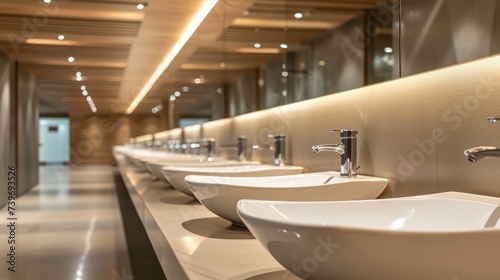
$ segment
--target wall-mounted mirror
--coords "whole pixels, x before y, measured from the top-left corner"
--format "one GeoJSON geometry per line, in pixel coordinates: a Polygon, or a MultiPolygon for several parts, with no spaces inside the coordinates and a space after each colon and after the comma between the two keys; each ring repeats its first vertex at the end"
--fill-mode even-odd
{"type": "MultiPolygon", "coordinates": [[[[205,79],[200,86],[209,98],[189,106],[198,110],[191,116],[217,119],[232,116],[360,87],[495,54],[500,52],[500,0],[398,0],[394,1],[362,0],[351,1],[257,0],[253,1],[235,0],[226,0],[219,3],[219,16],[223,18],[220,33],[213,42],[208,42],[194,53],[184,68],[205,79]],[[203,63],[205,67],[195,68],[203,63]]],[[[177,104],[179,117],[188,117],[177,104]]]]}

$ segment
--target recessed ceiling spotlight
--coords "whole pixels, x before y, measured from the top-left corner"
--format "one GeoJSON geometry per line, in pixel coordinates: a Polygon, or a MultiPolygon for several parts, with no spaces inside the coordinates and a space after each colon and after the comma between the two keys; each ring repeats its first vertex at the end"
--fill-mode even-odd
{"type": "Polygon", "coordinates": [[[68,56],[68,61],[72,63],[73,61],[74,63],[75,58],[71,56],[69,58],[68,56]]]}
{"type": "Polygon", "coordinates": [[[51,0],[44,0],[44,2],[48,4],[51,3],[51,0]]]}
{"type": "Polygon", "coordinates": [[[284,49],[288,48],[287,44],[281,44],[280,47],[284,49]]]}
{"type": "Polygon", "coordinates": [[[394,50],[390,47],[385,47],[384,50],[385,53],[392,53],[393,51],[394,50]]]}
{"type": "Polygon", "coordinates": [[[77,76],[76,79],[77,81],[81,81],[82,79],[82,77],[81,76],[77,76]]]}
{"type": "Polygon", "coordinates": [[[220,94],[224,91],[223,90],[222,88],[217,88],[217,90],[216,90],[218,94],[220,94]]]}
{"type": "Polygon", "coordinates": [[[319,62],[318,60],[318,65],[321,66],[325,66],[326,65],[326,61],[324,60],[320,60],[319,62]]]}
{"type": "Polygon", "coordinates": [[[175,101],[176,99],[177,98],[173,95],[171,95],[169,99],[171,102],[175,101]]]}
{"type": "Polygon", "coordinates": [[[137,7],[138,10],[140,10],[144,9],[145,5],[144,7],[144,4],[138,4],[137,7]]]}
{"type": "Polygon", "coordinates": [[[65,38],[65,36],[63,35],[59,35],[58,38],[60,40],[64,40],[65,38]]]}
{"type": "Polygon", "coordinates": [[[221,68],[225,68],[226,65],[225,62],[221,62],[220,65],[221,68]]]}
{"type": "Polygon", "coordinates": [[[177,97],[178,97],[182,94],[178,91],[177,91],[173,94],[177,97]]]}
{"type": "Polygon", "coordinates": [[[259,43],[254,43],[254,47],[256,48],[260,48],[261,46],[261,44],[259,43]]]}
{"type": "Polygon", "coordinates": [[[201,83],[201,79],[199,78],[195,78],[194,80],[195,84],[200,84],[201,83]]]}
{"type": "Polygon", "coordinates": [[[183,88],[182,86],[182,91],[187,92],[189,91],[189,87],[185,86],[183,88]]]}
{"type": "Polygon", "coordinates": [[[298,12],[294,14],[294,17],[298,19],[302,18],[303,16],[303,14],[298,12]]]}
{"type": "Polygon", "coordinates": [[[288,77],[288,72],[287,71],[283,71],[282,73],[282,77],[288,77]]]}
{"type": "Polygon", "coordinates": [[[77,73],[76,71],[76,76],[78,77],[82,76],[82,73],[78,71],[77,73]]]}
{"type": "Polygon", "coordinates": [[[86,99],[88,102],[92,101],[92,98],[89,96],[88,95],[86,99]]]}
{"type": "Polygon", "coordinates": [[[85,97],[86,96],[88,95],[88,91],[87,90],[83,90],[82,93],[85,97]]]}
{"type": "Polygon", "coordinates": [[[81,88],[82,91],[86,90],[86,86],[84,85],[82,85],[81,88]]]}

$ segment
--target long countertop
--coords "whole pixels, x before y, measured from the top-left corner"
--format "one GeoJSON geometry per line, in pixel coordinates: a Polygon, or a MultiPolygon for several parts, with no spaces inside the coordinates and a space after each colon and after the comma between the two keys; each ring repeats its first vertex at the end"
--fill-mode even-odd
{"type": "MultiPolygon", "coordinates": [[[[229,279],[233,280],[242,279],[262,280],[283,279],[300,279],[283,268],[251,234],[248,230],[232,226],[230,222],[219,217],[208,210],[195,199],[174,189],[166,183],[158,181],[146,172],[139,169],[128,163],[121,155],[116,155],[116,159],[119,165],[121,174],[139,216],[143,223],[167,279],[179,280],[184,279],[229,279]]],[[[500,205],[500,198],[453,192],[430,194],[429,196],[472,200],[500,205]]]]}
{"type": "Polygon", "coordinates": [[[129,164],[122,157],[116,156],[123,179],[140,218],[145,226],[148,235],[167,279],[235,279],[300,279],[283,268],[252,235],[248,230],[232,226],[230,222],[219,217],[208,210],[195,199],[174,189],[164,182],[160,182],[147,173],[129,164]]]}

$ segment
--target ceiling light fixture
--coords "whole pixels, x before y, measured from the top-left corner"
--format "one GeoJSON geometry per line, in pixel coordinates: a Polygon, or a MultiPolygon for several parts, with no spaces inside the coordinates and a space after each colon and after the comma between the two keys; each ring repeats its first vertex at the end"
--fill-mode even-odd
{"type": "Polygon", "coordinates": [[[156,105],[155,107],[153,107],[151,111],[153,111],[151,112],[155,114],[157,113],[163,109],[163,105],[161,104],[156,105]]]}
{"type": "Polygon", "coordinates": [[[82,73],[78,71],[77,73],[76,71],[76,76],[78,77],[82,76],[82,73]]]}
{"type": "Polygon", "coordinates": [[[75,58],[74,60],[74,57],[70,56],[69,58],[68,56],[68,60],[70,63],[74,62],[75,58]]]}
{"type": "Polygon", "coordinates": [[[176,99],[177,98],[173,95],[171,95],[169,99],[171,102],[175,101],[176,99]]]}
{"type": "Polygon", "coordinates": [[[196,14],[192,19],[174,46],[170,51],[165,57],[138,94],[134,99],[126,111],[127,114],[131,114],[146,95],[179,52],[196,30],[213,8],[217,4],[218,0],[205,0],[204,4],[200,8],[196,14]]]}
{"type": "Polygon", "coordinates": [[[256,48],[260,48],[261,46],[261,44],[259,43],[254,43],[254,47],[256,48]]]}
{"type": "Polygon", "coordinates": [[[81,76],[77,76],[76,79],[77,81],[81,81],[82,79],[82,77],[81,76]]]}
{"type": "Polygon", "coordinates": [[[65,38],[65,36],[63,35],[59,35],[58,38],[60,40],[64,40],[65,38]]]}
{"type": "Polygon", "coordinates": [[[89,102],[93,99],[89,96],[87,96],[86,100],[89,102]]]}
{"type": "Polygon", "coordinates": [[[173,94],[177,97],[178,97],[182,94],[178,91],[177,91],[173,94]]]}
{"type": "Polygon", "coordinates": [[[81,88],[82,92],[84,90],[86,90],[86,86],[84,85],[82,85],[81,88]]]}
{"type": "Polygon", "coordinates": [[[199,78],[195,78],[194,80],[195,84],[200,84],[201,83],[201,79],[199,78]]]}
{"type": "Polygon", "coordinates": [[[48,4],[51,3],[51,0],[44,0],[44,2],[48,4]]]}
{"type": "Polygon", "coordinates": [[[182,91],[184,92],[188,92],[189,91],[189,87],[188,86],[184,86],[183,88],[182,86],[182,91]]]}
{"type": "Polygon", "coordinates": [[[143,4],[138,4],[137,7],[138,10],[141,10],[145,8],[145,5],[143,4]]]}
{"type": "Polygon", "coordinates": [[[294,14],[294,17],[298,19],[302,18],[303,16],[303,14],[298,12],[294,14]]]}
{"type": "Polygon", "coordinates": [[[87,90],[83,90],[82,93],[85,97],[86,96],[88,95],[88,91],[87,90]]]}
{"type": "Polygon", "coordinates": [[[390,47],[385,47],[384,50],[385,53],[392,53],[393,51],[394,50],[390,47]]]}
{"type": "Polygon", "coordinates": [[[280,47],[284,49],[288,48],[287,44],[281,44],[280,47]]]}

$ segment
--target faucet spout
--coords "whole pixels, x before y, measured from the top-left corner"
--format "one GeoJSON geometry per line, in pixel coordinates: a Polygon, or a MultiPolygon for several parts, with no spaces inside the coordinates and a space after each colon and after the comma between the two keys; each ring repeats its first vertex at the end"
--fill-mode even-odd
{"type": "Polygon", "coordinates": [[[312,151],[316,154],[320,152],[325,151],[335,152],[341,155],[343,155],[345,152],[345,145],[342,143],[338,144],[327,144],[317,145],[312,147],[312,151]]]}
{"type": "Polygon", "coordinates": [[[351,177],[356,176],[356,172],[358,168],[357,163],[357,131],[353,130],[342,129],[340,130],[332,130],[329,132],[340,132],[341,144],[325,144],[312,146],[312,152],[316,154],[320,152],[325,151],[335,152],[339,154],[341,159],[340,166],[340,173],[341,177],[351,177]]]}
{"type": "Polygon", "coordinates": [[[484,146],[480,146],[482,147],[477,147],[469,149],[464,151],[464,154],[466,157],[470,162],[475,162],[486,157],[500,157],[500,148],[496,147],[484,146]]]}

